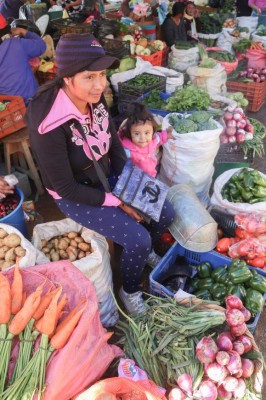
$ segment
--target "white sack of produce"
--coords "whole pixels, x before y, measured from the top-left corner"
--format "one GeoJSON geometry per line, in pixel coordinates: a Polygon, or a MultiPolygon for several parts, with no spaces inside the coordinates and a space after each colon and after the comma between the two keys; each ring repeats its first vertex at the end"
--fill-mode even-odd
{"type": "Polygon", "coordinates": [[[176,49],[175,45],[172,45],[170,55],[169,53],[168,62],[168,67],[181,72],[187,72],[185,71],[189,68],[188,67],[197,65],[199,61],[200,56],[199,55],[199,51],[198,47],[194,47],[186,50],[187,49],[176,49]]]}
{"type": "Polygon", "coordinates": [[[225,93],[227,89],[226,88],[227,75],[225,69],[221,64],[217,63],[217,65],[213,68],[205,68],[194,66],[188,68],[187,73],[189,76],[192,83],[197,86],[206,89],[210,95],[214,95],[218,94],[225,93]]]}
{"type": "Polygon", "coordinates": [[[6,269],[13,266],[16,261],[17,256],[18,258],[18,263],[21,268],[25,268],[30,266],[35,265],[37,252],[33,245],[23,236],[19,230],[8,224],[0,223],[0,269],[6,269]]]}
{"type": "Polygon", "coordinates": [[[151,63],[147,61],[145,61],[141,58],[136,56],[136,60],[137,59],[135,68],[123,72],[119,72],[112,75],[110,78],[111,83],[113,88],[115,92],[118,92],[118,83],[121,82],[119,83],[125,82],[135,77],[136,76],[145,72],[150,72],[151,67],[151,63]]]}
{"type": "Polygon", "coordinates": [[[266,50],[266,26],[260,24],[255,32],[253,33],[252,37],[253,41],[258,41],[262,42],[266,50]]]}
{"type": "MultiPolygon", "coordinates": [[[[80,233],[85,242],[90,243],[92,251],[88,256],[72,262],[93,284],[96,292],[99,303],[100,314],[101,322],[105,327],[112,326],[117,322],[118,317],[118,313],[109,288],[113,288],[112,273],[110,262],[110,257],[108,249],[108,244],[105,238],[101,235],[78,224],[74,221],[68,218],[62,220],[39,224],[34,227],[32,240],[33,244],[38,250],[42,250],[42,240],[50,240],[56,236],[71,232],[76,232],[80,233]]],[[[42,262],[49,262],[50,258],[44,257],[43,258],[42,262]]]]}
{"type": "MultiPolygon", "coordinates": [[[[161,180],[170,186],[181,183],[189,185],[195,192],[201,201],[207,205],[209,201],[209,191],[214,171],[213,163],[218,151],[220,144],[220,135],[223,129],[222,125],[216,121],[213,121],[217,128],[212,130],[208,130],[181,134],[173,130],[174,140],[170,139],[163,146],[163,152],[159,177],[161,180]]],[[[177,113],[168,114],[164,119],[162,127],[165,129],[170,125],[168,117],[181,115],[177,113]]]]}
{"type": "Polygon", "coordinates": [[[241,37],[236,37],[231,35],[227,28],[223,28],[223,29],[217,41],[216,46],[233,54],[232,45],[240,41],[241,37]]]}
{"type": "MultiPolygon", "coordinates": [[[[238,203],[230,202],[222,197],[221,192],[224,186],[229,180],[232,176],[242,169],[242,168],[229,169],[231,170],[226,171],[218,177],[215,181],[213,194],[211,198],[211,204],[216,205],[224,209],[228,214],[235,215],[239,213],[263,212],[266,212],[266,202],[261,202],[253,204],[243,203],[238,203]]],[[[266,180],[266,175],[265,175],[259,171],[260,175],[266,180]]]]}
{"type": "Polygon", "coordinates": [[[242,17],[237,17],[239,27],[246,27],[249,29],[250,33],[254,32],[256,30],[258,23],[258,16],[246,16],[242,17]]]}

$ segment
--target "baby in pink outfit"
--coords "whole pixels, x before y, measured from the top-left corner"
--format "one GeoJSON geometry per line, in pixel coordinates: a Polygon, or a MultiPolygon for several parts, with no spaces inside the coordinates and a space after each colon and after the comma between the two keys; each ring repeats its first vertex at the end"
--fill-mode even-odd
{"type": "Polygon", "coordinates": [[[173,128],[169,127],[166,131],[156,132],[157,126],[153,116],[144,105],[137,103],[133,103],[133,110],[126,120],[122,124],[119,131],[119,136],[128,157],[132,160],[132,163],[140,168],[148,174],[155,177],[157,173],[156,167],[157,165],[157,159],[156,154],[159,147],[169,139],[173,139],[172,132],[173,128]]]}

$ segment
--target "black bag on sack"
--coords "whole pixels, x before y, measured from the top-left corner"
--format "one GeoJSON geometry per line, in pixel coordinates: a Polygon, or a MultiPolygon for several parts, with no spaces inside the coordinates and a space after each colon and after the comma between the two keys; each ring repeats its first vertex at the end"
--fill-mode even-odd
{"type": "Polygon", "coordinates": [[[115,187],[112,192],[116,196],[124,203],[133,207],[138,212],[149,217],[157,222],[159,221],[163,205],[166,199],[168,190],[168,186],[159,180],[147,174],[141,169],[134,165],[128,160],[124,167],[124,168],[115,187]]]}

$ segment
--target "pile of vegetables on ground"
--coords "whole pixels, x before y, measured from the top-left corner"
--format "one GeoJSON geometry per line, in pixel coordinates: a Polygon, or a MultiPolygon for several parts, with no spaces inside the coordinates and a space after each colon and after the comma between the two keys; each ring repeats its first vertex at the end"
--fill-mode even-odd
{"type": "Polygon", "coordinates": [[[209,112],[205,111],[195,111],[191,115],[175,114],[169,114],[169,122],[176,132],[180,134],[185,134],[185,133],[202,131],[213,130],[217,128],[217,125],[213,119],[213,114],[209,112]]]}
{"type": "Polygon", "coordinates": [[[234,174],[231,177],[222,189],[221,194],[223,199],[227,200],[234,203],[244,203],[253,204],[261,202],[266,201],[266,180],[259,171],[253,169],[243,168],[240,172],[238,171],[234,174]]]}
{"type": "Polygon", "coordinates": [[[21,245],[21,240],[20,236],[15,233],[11,233],[9,234],[2,228],[0,228],[0,270],[3,270],[10,267],[15,264],[16,259],[20,260],[19,259],[25,256],[26,252],[26,251],[21,245]]]}
{"type": "Polygon", "coordinates": [[[63,348],[67,342],[79,321],[84,310],[84,304],[79,304],[61,319],[62,312],[67,304],[67,299],[60,285],[52,290],[45,287],[47,281],[44,276],[42,283],[31,293],[26,296],[22,277],[19,267],[15,266],[11,284],[6,276],[0,273],[0,335],[1,339],[0,348],[1,352],[0,375],[0,396],[2,400],[21,399],[32,399],[36,394],[36,398],[41,399],[45,386],[45,378],[46,366],[51,356],[55,351],[63,348]],[[16,342],[18,346],[18,353],[14,361],[14,355],[11,351],[16,342]]]}

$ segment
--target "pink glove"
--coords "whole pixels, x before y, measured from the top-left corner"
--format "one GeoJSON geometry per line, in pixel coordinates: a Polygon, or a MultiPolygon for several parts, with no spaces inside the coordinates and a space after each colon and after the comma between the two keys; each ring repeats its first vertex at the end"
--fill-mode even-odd
{"type": "Polygon", "coordinates": [[[101,205],[106,206],[113,206],[117,207],[118,206],[121,204],[121,201],[115,196],[111,193],[105,193],[105,200],[103,204],[101,205]]]}

